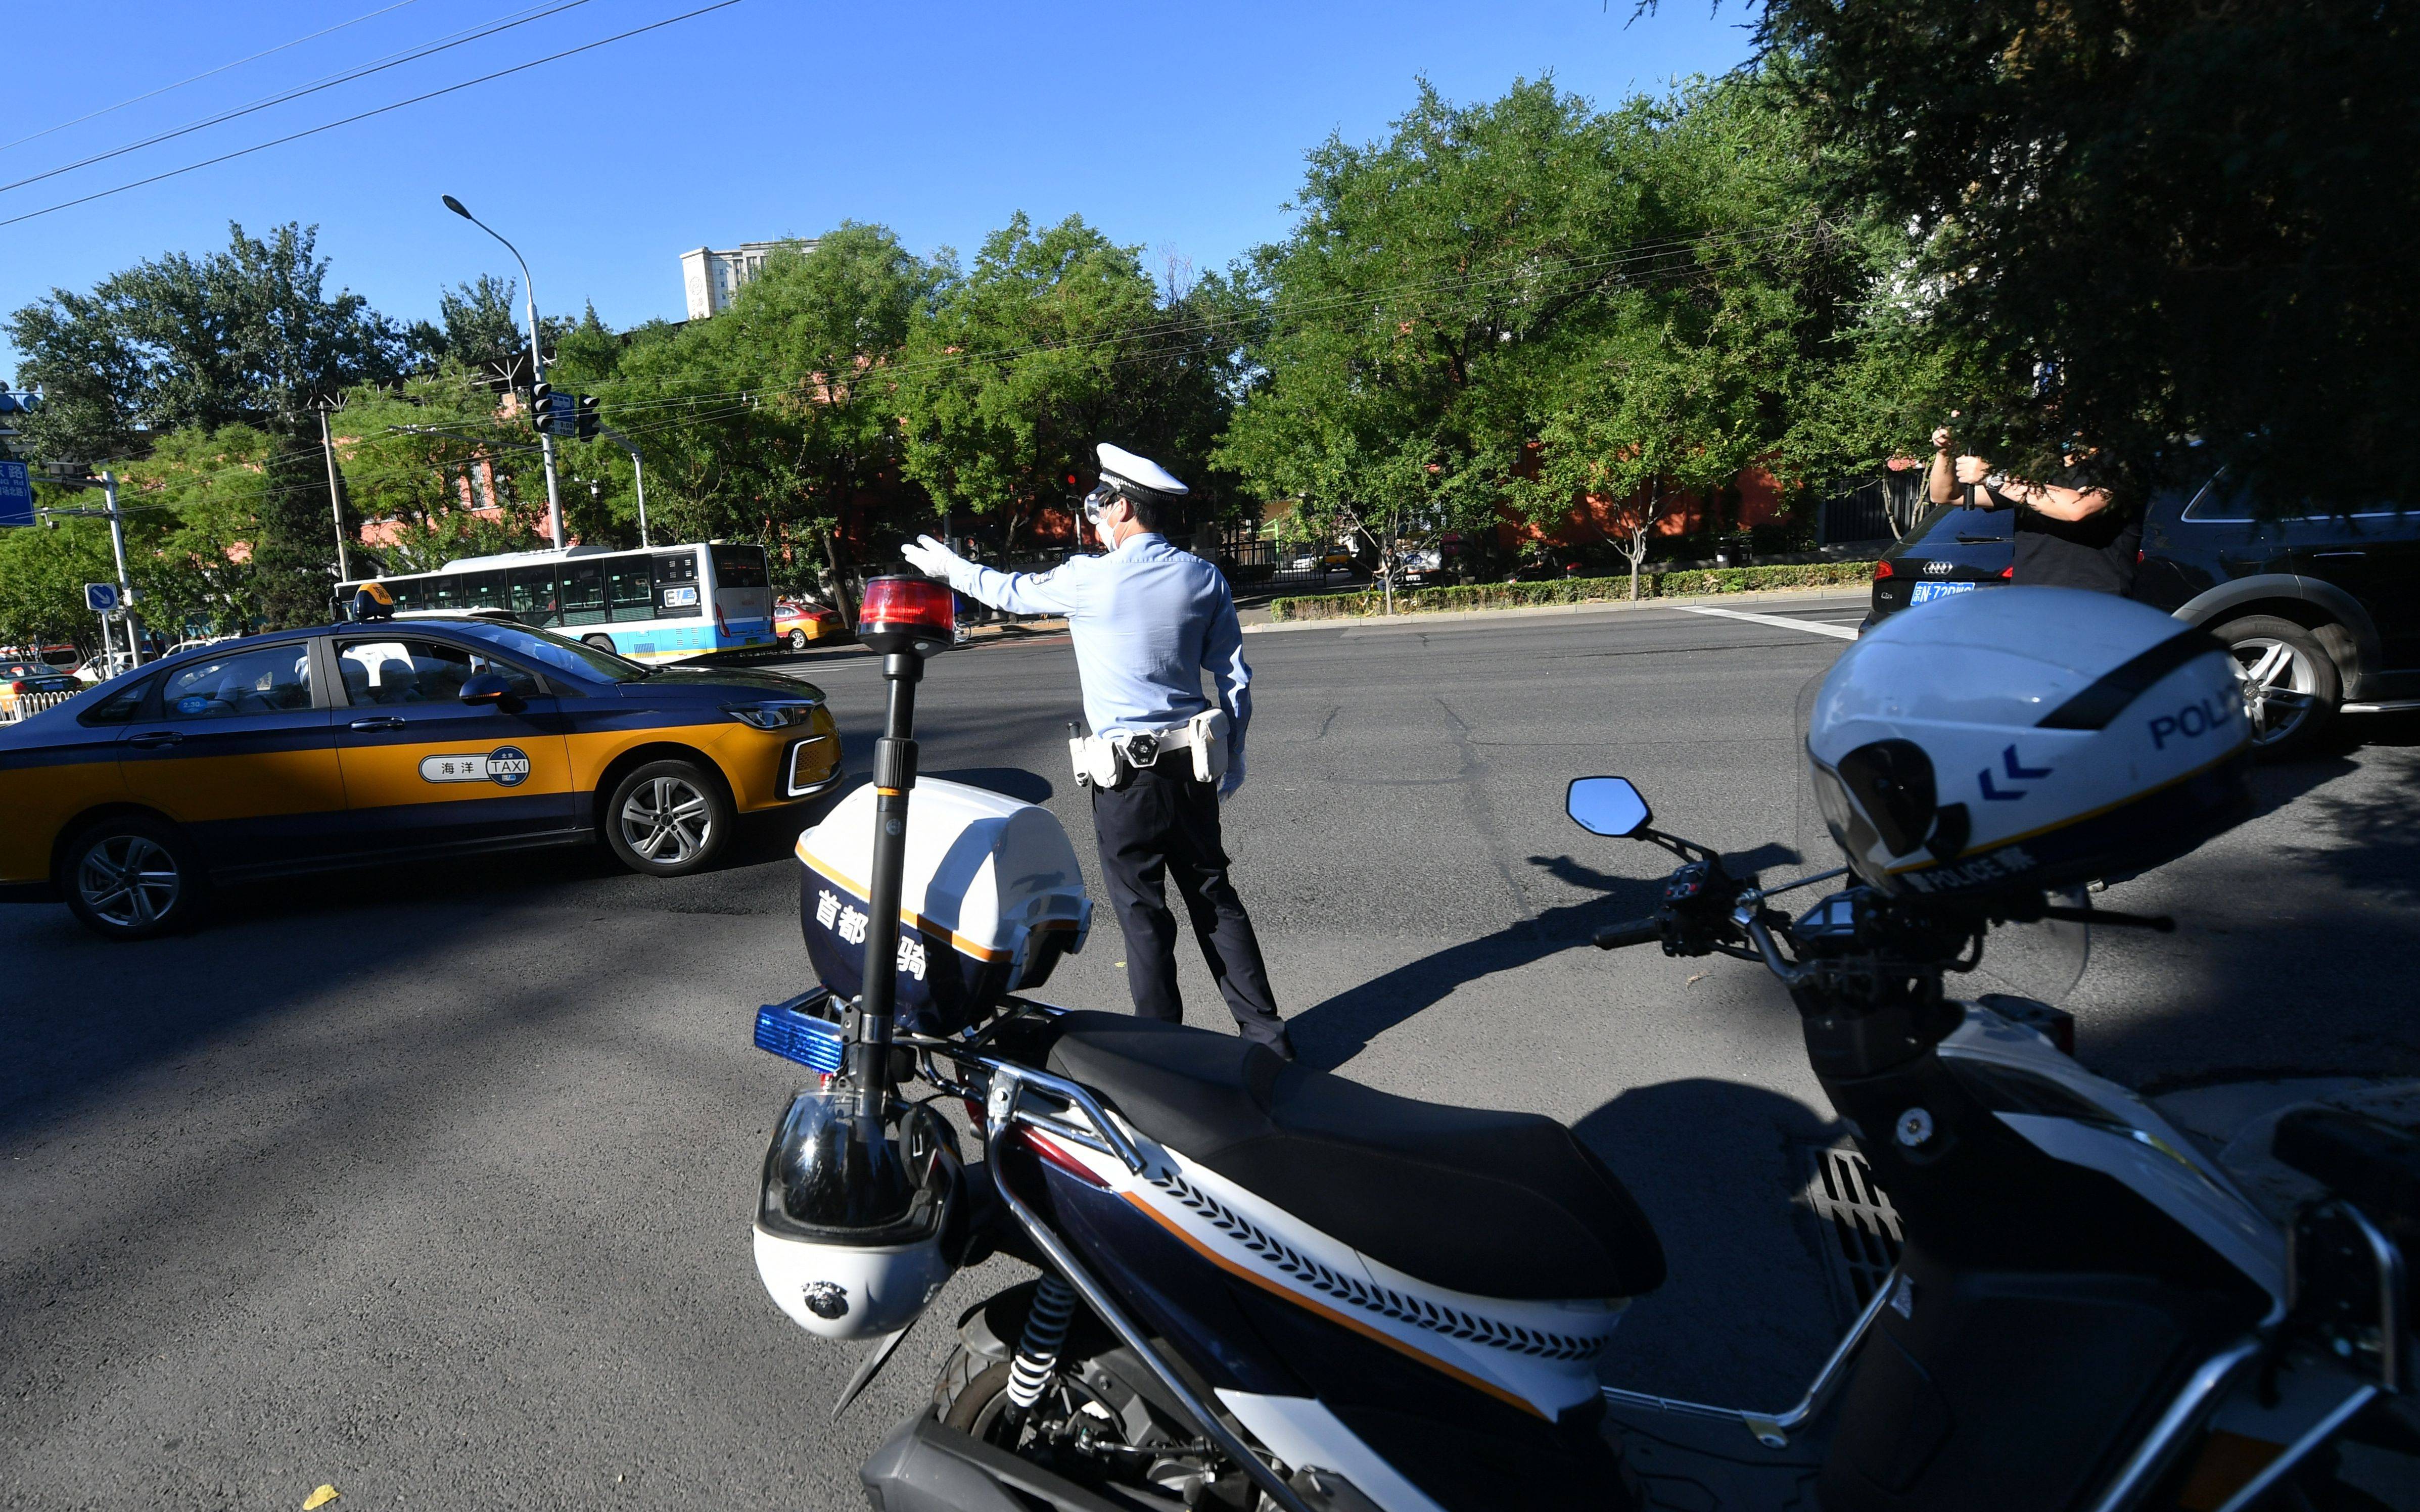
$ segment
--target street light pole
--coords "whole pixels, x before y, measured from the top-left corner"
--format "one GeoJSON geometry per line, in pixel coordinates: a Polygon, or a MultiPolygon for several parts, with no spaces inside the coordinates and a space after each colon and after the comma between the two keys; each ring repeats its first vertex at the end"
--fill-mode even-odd
{"type": "Polygon", "coordinates": [[[339,482],[333,446],[328,405],[318,406],[322,428],[323,443],[339,562],[339,580],[349,580],[350,576],[339,492],[339,482]]]}
{"type": "MultiPolygon", "coordinates": [[[[131,665],[140,666],[142,656],[140,623],[133,610],[134,594],[128,574],[125,542],[114,472],[104,470],[96,479],[83,476],[54,475],[46,480],[59,486],[73,488],[101,488],[104,494],[103,510],[42,508],[38,513],[54,520],[60,517],[106,517],[110,527],[119,594],[119,612],[126,621],[131,665]]],[[[106,641],[108,621],[103,617],[103,629],[106,641]]],[[[54,470],[79,465],[53,465],[54,470]]]]}
{"type": "Polygon", "coordinates": [[[128,575],[122,517],[117,504],[116,483],[113,471],[103,471],[100,476],[104,494],[105,509],[111,532],[120,596],[121,613],[125,619],[130,648],[130,666],[138,667],[142,664],[143,639],[133,607],[134,594],[128,575]]]}
{"type": "MultiPolygon", "coordinates": [[[[540,343],[533,281],[526,261],[512,243],[473,216],[458,199],[448,193],[441,197],[446,208],[489,234],[510,251],[522,270],[535,383],[545,381],[545,367],[540,343]]],[[[557,476],[553,435],[541,424],[540,439],[549,505],[550,538],[557,550],[564,548],[565,538],[557,476]]]]}
{"type": "Polygon", "coordinates": [[[643,460],[639,449],[625,436],[610,427],[600,426],[598,432],[618,444],[628,454],[633,463],[639,521],[643,549],[649,547],[647,520],[644,501],[643,460]]]}

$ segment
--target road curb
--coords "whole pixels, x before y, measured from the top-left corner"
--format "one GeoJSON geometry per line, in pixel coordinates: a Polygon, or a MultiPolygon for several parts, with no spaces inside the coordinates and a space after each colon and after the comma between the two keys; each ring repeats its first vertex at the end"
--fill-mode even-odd
{"type": "Polygon", "coordinates": [[[1296,622],[1261,622],[1243,625],[1244,634],[1321,630],[1405,627],[1432,628],[1460,625],[1475,627],[1503,620],[1684,608],[1699,605],[1738,605],[1813,599],[1863,597],[1853,583],[1626,600],[1602,600],[1570,604],[1412,612],[1394,615],[1342,616],[1296,622]]]}

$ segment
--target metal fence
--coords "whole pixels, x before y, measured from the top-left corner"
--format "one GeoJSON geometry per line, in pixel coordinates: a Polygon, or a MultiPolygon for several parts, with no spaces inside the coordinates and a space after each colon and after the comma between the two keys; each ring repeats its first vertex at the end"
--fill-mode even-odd
{"type": "Polygon", "coordinates": [[[0,704],[0,722],[14,722],[63,704],[83,690],[44,692],[28,692],[10,695],[6,704],[0,704]]]}
{"type": "Polygon", "coordinates": [[[1846,543],[1897,540],[1924,510],[1921,474],[1914,470],[1897,471],[1850,487],[1818,505],[1816,544],[1820,547],[1846,543]]]}
{"type": "Polygon", "coordinates": [[[1355,576],[1351,569],[1325,567],[1321,547],[1310,544],[1279,542],[1263,534],[1257,526],[1246,522],[1219,528],[1212,556],[1237,589],[1283,591],[1343,581],[1355,576]]]}

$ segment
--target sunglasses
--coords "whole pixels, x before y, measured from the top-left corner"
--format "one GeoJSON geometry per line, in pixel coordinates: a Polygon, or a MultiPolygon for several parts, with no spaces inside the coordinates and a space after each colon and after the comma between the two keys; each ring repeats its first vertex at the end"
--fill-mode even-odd
{"type": "Polygon", "coordinates": [[[1081,503],[1081,512],[1087,522],[1097,523],[1101,510],[1105,508],[1119,496],[1119,490],[1108,482],[1100,483],[1085,496],[1081,503]]]}

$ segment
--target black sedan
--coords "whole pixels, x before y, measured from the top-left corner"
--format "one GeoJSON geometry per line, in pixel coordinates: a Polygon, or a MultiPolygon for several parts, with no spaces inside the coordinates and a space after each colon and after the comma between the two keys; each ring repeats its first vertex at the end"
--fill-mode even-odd
{"type": "MultiPolygon", "coordinates": [[[[2420,512],[2389,507],[2346,515],[2273,510],[2264,520],[2249,497],[2219,476],[2195,488],[2155,493],[2146,515],[2133,598],[2206,627],[2231,647],[2247,674],[2258,752],[2273,760],[2304,752],[2335,714],[2420,707],[2420,512]]],[[[2010,580],[2013,558],[2012,514],[1951,504],[1933,507],[1877,564],[1867,625],[1944,596],[1986,589],[2010,580]]]]}

